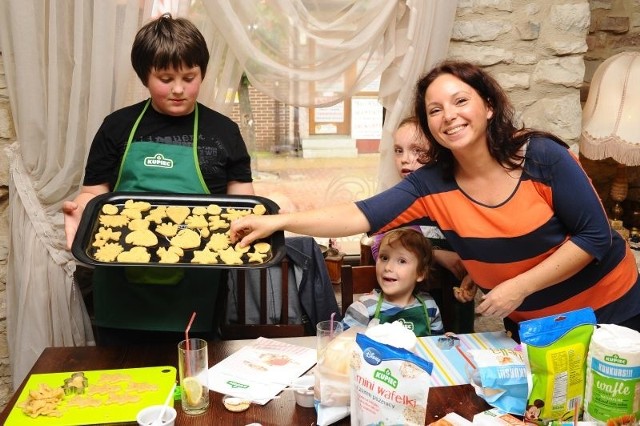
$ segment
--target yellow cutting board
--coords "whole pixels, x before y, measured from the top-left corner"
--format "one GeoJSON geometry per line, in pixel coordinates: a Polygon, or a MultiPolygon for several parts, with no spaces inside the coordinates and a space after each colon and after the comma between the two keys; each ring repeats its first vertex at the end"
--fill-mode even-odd
{"type": "MultiPolygon", "coordinates": [[[[78,397],[73,395],[66,396],[57,408],[62,413],[62,417],[39,416],[33,419],[23,413],[19,405],[27,400],[30,390],[38,389],[40,383],[44,383],[53,388],[63,386],[65,379],[69,378],[73,372],[62,373],[34,374],[30,376],[16,404],[10,413],[5,424],[6,426],[17,425],[23,426],[34,425],[45,425],[68,426],[124,422],[135,422],[137,413],[143,408],[152,405],[163,404],[176,381],[176,368],[169,366],[126,369],[82,371],[88,380],[88,386],[84,397],[91,397],[103,401],[102,405],[94,407],[85,407],[69,406],[71,399],[78,397]],[[117,404],[104,404],[109,397],[104,394],[96,394],[90,395],[92,383],[97,386],[107,382],[113,382],[115,395],[134,395],[139,401],[117,404]],[[140,384],[148,389],[152,385],[152,390],[136,391],[136,384],[140,384]]],[[[173,397],[169,405],[173,406],[173,397]]]]}

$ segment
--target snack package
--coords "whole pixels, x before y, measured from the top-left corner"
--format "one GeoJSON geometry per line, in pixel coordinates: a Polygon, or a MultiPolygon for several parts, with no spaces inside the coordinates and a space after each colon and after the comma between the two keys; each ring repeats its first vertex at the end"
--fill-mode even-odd
{"type": "Polygon", "coordinates": [[[525,412],[528,393],[527,372],[521,351],[509,349],[490,349],[488,350],[469,350],[468,353],[473,360],[476,368],[471,371],[469,376],[470,384],[474,387],[476,394],[485,400],[488,404],[505,412],[520,415],[525,412]]]}
{"type": "Polygon", "coordinates": [[[356,338],[351,365],[351,425],[425,425],[428,394],[431,382],[432,363],[419,357],[408,350],[381,343],[359,333],[356,338]]]}
{"type": "Polygon", "coordinates": [[[330,341],[319,360],[315,369],[314,404],[316,409],[318,426],[329,425],[348,416],[350,411],[350,363],[357,331],[363,331],[363,328],[351,328],[339,334],[330,341]]]}
{"type": "Polygon", "coordinates": [[[591,307],[565,313],[521,322],[519,326],[519,331],[527,373],[529,392],[527,406],[524,415],[526,421],[541,424],[556,420],[563,421],[575,418],[580,412],[584,398],[585,386],[586,360],[590,341],[596,325],[595,315],[591,307]]]}
{"type": "Polygon", "coordinates": [[[617,425],[631,423],[637,424],[640,419],[640,332],[629,328],[613,324],[599,324],[595,330],[591,339],[587,361],[584,418],[602,425],[607,424],[617,425]]]}

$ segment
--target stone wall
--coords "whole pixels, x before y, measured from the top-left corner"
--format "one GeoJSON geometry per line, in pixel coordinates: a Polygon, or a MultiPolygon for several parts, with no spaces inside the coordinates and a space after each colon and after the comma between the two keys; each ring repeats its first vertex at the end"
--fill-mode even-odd
{"type": "MultiPolygon", "coordinates": [[[[511,0],[459,0],[457,14],[450,47],[450,56],[475,61],[487,67],[506,88],[519,113],[519,117],[527,126],[540,128],[554,132],[576,148],[581,129],[581,101],[586,99],[586,87],[596,67],[606,58],[623,50],[638,50],[640,39],[640,0],[541,0],[537,1],[511,0]]],[[[0,406],[4,406],[10,386],[6,339],[5,288],[7,245],[6,209],[7,205],[7,163],[3,148],[14,139],[14,135],[2,62],[0,54],[0,406]]],[[[605,202],[614,167],[608,162],[583,161],[605,202]]],[[[634,186],[640,193],[640,183],[637,171],[632,169],[632,197],[634,186]]]]}
{"type": "MultiPolygon", "coordinates": [[[[591,6],[591,18],[589,31],[586,39],[588,50],[584,57],[585,67],[585,81],[581,91],[581,101],[586,102],[592,76],[597,68],[605,59],[624,51],[640,51],[640,0],[599,0],[590,2],[591,6]]],[[[612,203],[609,198],[609,190],[616,171],[616,162],[610,159],[594,161],[581,157],[581,161],[593,181],[607,208],[610,209],[612,203]]],[[[623,205],[625,209],[623,218],[627,228],[638,227],[640,223],[633,211],[640,211],[640,167],[628,167],[627,172],[630,184],[627,200],[623,205]]]]}
{"type": "Polygon", "coordinates": [[[6,326],[6,270],[8,250],[8,233],[7,218],[8,196],[8,164],[4,149],[16,138],[13,126],[3,63],[3,58],[0,51],[0,408],[3,408],[12,394],[12,385],[8,353],[6,326]]]}
{"type": "Polygon", "coordinates": [[[449,53],[450,57],[472,61],[484,66],[492,73],[507,91],[518,112],[519,119],[528,127],[540,128],[553,132],[571,144],[578,142],[581,121],[580,88],[582,84],[585,70],[583,56],[587,49],[585,38],[589,27],[590,8],[587,0],[563,1],[540,1],[536,2],[511,0],[459,0],[449,53]]]}

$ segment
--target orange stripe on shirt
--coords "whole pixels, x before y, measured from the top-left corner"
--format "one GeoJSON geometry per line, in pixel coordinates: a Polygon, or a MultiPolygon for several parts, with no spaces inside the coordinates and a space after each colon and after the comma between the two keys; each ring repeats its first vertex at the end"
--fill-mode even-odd
{"type": "Polygon", "coordinates": [[[460,191],[451,191],[428,195],[418,199],[395,219],[380,231],[385,232],[406,223],[427,217],[437,221],[439,226],[443,231],[454,230],[461,237],[487,238],[514,237],[525,235],[536,230],[541,224],[553,217],[554,213],[548,201],[550,194],[544,194],[551,191],[548,187],[526,180],[519,184],[524,187],[529,186],[535,189],[517,191],[509,202],[500,206],[486,207],[476,203],[470,203],[468,198],[460,191]],[[482,217],[483,221],[476,221],[469,218],[482,217]],[[537,194],[534,198],[530,194],[537,194]],[[523,215],[526,210],[527,214],[523,215]]]}
{"type": "Polygon", "coordinates": [[[605,306],[625,295],[634,285],[638,276],[638,270],[636,266],[635,258],[627,245],[625,258],[608,274],[595,285],[580,293],[562,302],[544,309],[529,311],[515,311],[508,316],[511,320],[518,322],[525,320],[563,313],[589,306],[596,310],[605,306]],[[627,283],[623,287],[619,283],[627,283]]]}

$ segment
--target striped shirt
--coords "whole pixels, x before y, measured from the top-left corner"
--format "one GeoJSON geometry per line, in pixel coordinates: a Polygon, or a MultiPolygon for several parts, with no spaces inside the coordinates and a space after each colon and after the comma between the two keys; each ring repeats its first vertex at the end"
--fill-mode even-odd
{"type": "Polygon", "coordinates": [[[445,180],[438,165],[422,167],[385,192],[356,203],[369,221],[372,231],[381,232],[409,224],[436,223],[452,247],[460,256],[468,272],[481,289],[486,292],[503,282],[532,268],[550,256],[566,241],[571,241],[596,259],[570,278],[528,296],[509,317],[516,322],[565,312],[589,306],[593,308],[599,323],[618,323],[640,314],[640,286],[637,267],[629,247],[617,232],[612,230],[601,202],[587,175],[574,155],[564,147],[546,138],[532,138],[528,145],[522,176],[512,195],[498,206],[487,206],[473,200],[461,190],[453,179],[445,180]]]}
{"type": "MultiPolygon", "coordinates": [[[[344,330],[356,326],[366,328],[371,320],[375,317],[378,301],[381,293],[378,288],[372,292],[363,295],[349,306],[342,321],[344,330]]],[[[432,335],[439,335],[444,333],[444,330],[439,309],[436,303],[430,294],[426,292],[421,292],[417,295],[424,303],[429,320],[432,335]]],[[[386,301],[384,297],[380,309],[380,313],[387,316],[394,316],[400,311],[407,309],[421,306],[420,302],[414,298],[413,302],[407,306],[401,307],[386,301]]]]}

